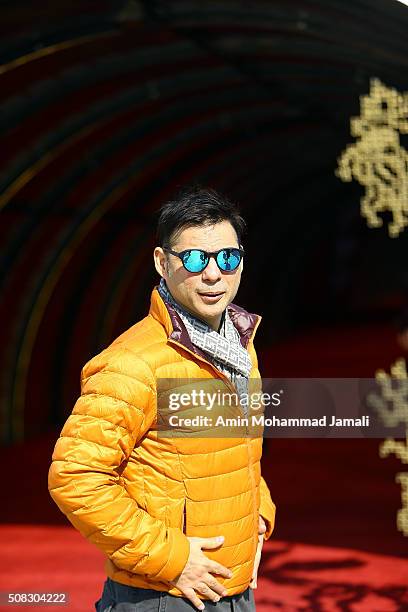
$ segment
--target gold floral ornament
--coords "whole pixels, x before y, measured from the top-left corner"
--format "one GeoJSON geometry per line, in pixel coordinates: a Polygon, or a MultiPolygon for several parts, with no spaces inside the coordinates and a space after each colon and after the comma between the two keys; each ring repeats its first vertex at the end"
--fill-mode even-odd
{"type": "Polygon", "coordinates": [[[351,135],[357,138],[357,143],[349,144],[338,160],[338,167],[335,174],[344,181],[351,182],[354,178],[367,189],[361,200],[361,215],[366,218],[369,227],[379,227],[383,225],[383,220],[377,213],[388,211],[392,212],[393,219],[388,226],[389,237],[397,237],[408,224],[408,152],[400,145],[400,134],[408,134],[408,93],[400,94],[397,90],[387,87],[378,79],[370,79],[370,95],[360,96],[360,117],[351,117],[351,135]]]}
{"type": "MultiPolygon", "coordinates": [[[[397,441],[392,438],[388,438],[380,445],[379,452],[380,457],[385,457],[392,453],[396,455],[404,464],[408,464],[408,380],[405,360],[401,357],[391,367],[391,375],[386,374],[383,370],[376,371],[376,378],[382,389],[382,395],[370,394],[368,401],[369,405],[375,409],[386,427],[394,427],[405,422],[405,430],[406,434],[404,442],[397,441]],[[392,408],[387,407],[391,402],[392,408]]],[[[408,472],[398,472],[395,481],[401,484],[402,508],[397,511],[397,527],[404,535],[408,537],[408,472]]]]}

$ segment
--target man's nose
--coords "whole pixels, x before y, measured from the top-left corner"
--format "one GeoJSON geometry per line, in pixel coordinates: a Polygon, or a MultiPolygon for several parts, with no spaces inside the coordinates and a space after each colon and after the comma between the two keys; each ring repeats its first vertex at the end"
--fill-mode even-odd
{"type": "Polygon", "coordinates": [[[211,256],[208,264],[204,270],[203,269],[202,276],[203,280],[207,280],[213,282],[217,280],[221,277],[221,272],[214,258],[212,257],[211,256]]]}

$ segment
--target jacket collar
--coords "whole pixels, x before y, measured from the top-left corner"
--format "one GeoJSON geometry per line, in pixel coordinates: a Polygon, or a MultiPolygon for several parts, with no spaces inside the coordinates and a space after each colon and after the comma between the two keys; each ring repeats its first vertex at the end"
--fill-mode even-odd
{"type": "MultiPolygon", "coordinates": [[[[151,296],[151,300],[149,313],[164,326],[168,337],[182,344],[195,353],[206,359],[209,357],[200,349],[192,343],[184,324],[181,318],[173,307],[169,304],[165,303],[159,293],[157,284],[153,290],[151,296]]],[[[250,312],[232,303],[226,306],[232,321],[239,333],[242,346],[246,348],[250,339],[252,338],[262,318],[261,316],[250,312]]]]}

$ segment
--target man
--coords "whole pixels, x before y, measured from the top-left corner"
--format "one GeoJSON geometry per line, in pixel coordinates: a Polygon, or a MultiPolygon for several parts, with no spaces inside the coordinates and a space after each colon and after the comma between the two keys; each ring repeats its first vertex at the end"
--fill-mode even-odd
{"type": "Polygon", "coordinates": [[[77,529],[107,555],[106,566],[107,578],[101,599],[96,604],[96,610],[185,610],[214,608],[225,610],[255,610],[253,595],[263,541],[271,536],[274,527],[275,507],[266,484],[260,474],[262,438],[206,437],[201,438],[163,437],[158,430],[158,379],[174,380],[174,392],[180,379],[216,380],[242,394],[251,378],[260,379],[253,341],[260,317],[232,304],[239,287],[243,265],[242,235],[246,225],[234,205],[212,190],[197,187],[185,191],[161,208],[158,226],[158,245],[154,250],[154,263],[162,281],[152,290],[149,314],[122,334],[84,366],[81,375],[81,393],[56,443],[49,472],[49,490],[53,499],[77,529]]]}

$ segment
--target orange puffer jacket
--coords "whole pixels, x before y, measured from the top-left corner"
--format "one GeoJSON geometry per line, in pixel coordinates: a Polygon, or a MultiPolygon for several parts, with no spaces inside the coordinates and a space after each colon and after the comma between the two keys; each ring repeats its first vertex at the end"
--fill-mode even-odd
{"type": "MultiPolygon", "coordinates": [[[[164,438],[157,434],[157,379],[218,378],[231,385],[226,376],[210,363],[203,352],[192,344],[179,316],[170,305],[164,303],[156,287],[152,291],[149,314],[122,334],[109,346],[85,364],[81,373],[81,393],[56,442],[48,477],[50,495],[72,524],[90,541],[106,554],[106,573],[111,579],[128,585],[165,591],[181,596],[181,591],[169,583],[181,573],[189,556],[189,536],[208,537],[224,535],[224,544],[217,549],[203,550],[205,555],[232,570],[232,578],[216,577],[230,595],[244,591],[250,584],[258,537],[258,513],[264,517],[268,529],[263,537],[268,540],[274,528],[275,507],[260,469],[263,437],[219,438],[164,438]]],[[[229,313],[252,359],[251,378],[260,378],[253,342],[253,337],[261,317],[230,303],[229,313]]]]}

